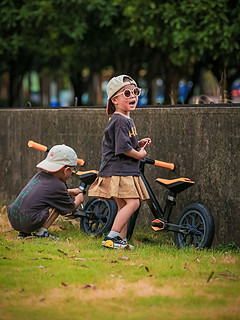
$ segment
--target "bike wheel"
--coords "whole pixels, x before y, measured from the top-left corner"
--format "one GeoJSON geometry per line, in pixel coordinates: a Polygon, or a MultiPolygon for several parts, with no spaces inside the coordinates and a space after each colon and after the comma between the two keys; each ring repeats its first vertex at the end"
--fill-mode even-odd
{"type": "Polygon", "coordinates": [[[117,212],[117,206],[116,202],[110,200],[93,198],[93,199],[89,200],[85,206],[84,211],[92,212],[95,213],[96,218],[92,219],[85,218],[85,217],[80,219],[80,229],[84,231],[85,233],[95,235],[101,235],[106,232],[110,231],[111,228],[115,217],[117,212]]]}
{"type": "Polygon", "coordinates": [[[189,234],[184,234],[175,231],[174,238],[175,243],[179,248],[192,246],[198,248],[209,248],[213,242],[214,234],[214,221],[212,216],[208,209],[204,205],[197,203],[193,203],[185,207],[181,212],[179,216],[177,224],[181,226],[189,228],[189,234]]]}

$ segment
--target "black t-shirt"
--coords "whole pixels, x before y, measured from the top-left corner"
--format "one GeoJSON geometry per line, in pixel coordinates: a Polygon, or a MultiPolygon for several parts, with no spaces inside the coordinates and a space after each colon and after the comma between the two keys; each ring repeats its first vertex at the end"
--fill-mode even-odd
{"type": "Polygon", "coordinates": [[[125,152],[129,152],[131,149],[140,150],[138,142],[138,138],[136,128],[133,120],[129,118],[125,117],[120,114],[114,113],[111,118],[105,130],[102,147],[102,161],[100,169],[98,175],[102,177],[115,176],[140,176],[139,165],[139,161],[131,157],[124,155],[125,152]]]}
{"type": "Polygon", "coordinates": [[[75,208],[74,200],[68,193],[66,184],[51,174],[44,171],[41,171],[33,177],[23,189],[14,202],[7,207],[8,216],[11,223],[15,230],[23,231],[26,230],[31,230],[40,226],[48,217],[50,208],[55,208],[61,215],[65,215],[73,211],[75,208]]]}

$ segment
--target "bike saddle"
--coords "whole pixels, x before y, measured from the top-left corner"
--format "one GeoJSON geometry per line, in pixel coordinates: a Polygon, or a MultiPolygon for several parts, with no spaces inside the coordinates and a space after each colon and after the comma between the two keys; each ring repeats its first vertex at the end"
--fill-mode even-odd
{"type": "Polygon", "coordinates": [[[187,178],[183,178],[171,179],[172,180],[157,178],[155,181],[159,183],[174,193],[177,194],[183,191],[193,185],[195,182],[187,178]]]}
{"type": "Polygon", "coordinates": [[[91,184],[92,184],[96,178],[98,173],[99,172],[95,170],[91,170],[89,171],[78,171],[74,173],[82,180],[80,181],[83,181],[86,185],[91,184]]]}

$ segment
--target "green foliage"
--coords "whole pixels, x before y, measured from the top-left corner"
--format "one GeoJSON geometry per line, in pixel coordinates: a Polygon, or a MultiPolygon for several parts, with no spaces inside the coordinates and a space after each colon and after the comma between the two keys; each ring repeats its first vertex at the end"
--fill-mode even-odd
{"type": "Polygon", "coordinates": [[[228,1],[224,0],[211,1],[207,0],[202,1],[196,0],[184,0],[180,2],[172,1],[153,1],[149,2],[137,1],[120,1],[114,1],[124,8],[123,13],[130,21],[128,29],[128,33],[131,37],[131,43],[142,40],[151,47],[158,47],[161,51],[165,51],[169,53],[169,58],[174,65],[182,66],[185,63],[194,55],[196,61],[203,61],[207,55],[212,57],[214,60],[221,58],[228,63],[230,63],[229,55],[234,55],[235,61],[240,59],[239,53],[235,51],[239,46],[240,31],[238,27],[239,23],[239,2],[235,8],[230,6],[228,1]]]}
{"type": "MultiPolygon", "coordinates": [[[[156,47],[163,51],[169,52],[172,64],[180,65],[186,62],[193,54],[200,62],[206,54],[211,55],[215,59],[222,57],[228,58],[229,54],[236,54],[239,47],[239,2],[236,3],[237,7],[232,8],[226,0],[220,0],[214,1],[184,0],[180,2],[172,1],[145,1],[139,0],[125,1],[115,0],[110,2],[105,0],[71,1],[63,0],[56,2],[52,0],[48,1],[28,1],[24,0],[16,2],[12,0],[3,0],[0,5],[1,15],[0,21],[1,29],[1,44],[0,53],[9,52],[15,58],[21,49],[33,49],[34,53],[43,51],[43,56],[62,55],[65,59],[65,53],[73,55],[75,49],[79,54],[81,49],[81,56],[87,56],[92,49],[95,53],[103,46],[112,47],[110,42],[125,43],[131,45],[144,41],[147,46],[156,47]],[[69,46],[75,48],[69,51],[69,46]]],[[[111,51],[107,55],[110,61],[111,51]]]]}
{"type": "Polygon", "coordinates": [[[240,252],[240,247],[234,242],[232,242],[228,244],[219,244],[216,249],[223,252],[231,251],[235,251],[240,252]]]}
{"type": "Polygon", "coordinates": [[[0,8],[0,73],[14,69],[22,76],[26,71],[35,70],[40,71],[47,66],[51,71],[61,69],[68,73],[71,78],[78,77],[84,68],[88,68],[91,74],[99,72],[105,68],[112,67],[116,73],[130,73],[135,77],[143,67],[147,68],[149,81],[156,76],[164,77],[166,73],[170,78],[175,72],[177,80],[186,73],[190,74],[195,65],[200,62],[208,66],[217,62],[222,70],[224,66],[235,67],[240,66],[240,30],[239,26],[240,16],[240,1],[216,0],[201,0],[164,1],[153,0],[149,1],[137,0],[58,0],[33,0],[1,0],[0,8]]]}

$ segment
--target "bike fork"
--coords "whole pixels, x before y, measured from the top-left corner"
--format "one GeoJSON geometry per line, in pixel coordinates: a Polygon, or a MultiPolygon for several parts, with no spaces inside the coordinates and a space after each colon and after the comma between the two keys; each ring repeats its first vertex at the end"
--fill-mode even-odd
{"type": "Polygon", "coordinates": [[[162,218],[163,216],[163,211],[158,202],[150,186],[143,173],[141,173],[141,177],[143,181],[148,192],[150,200],[149,198],[147,201],[147,203],[154,217],[157,218],[161,216],[162,218]]]}

